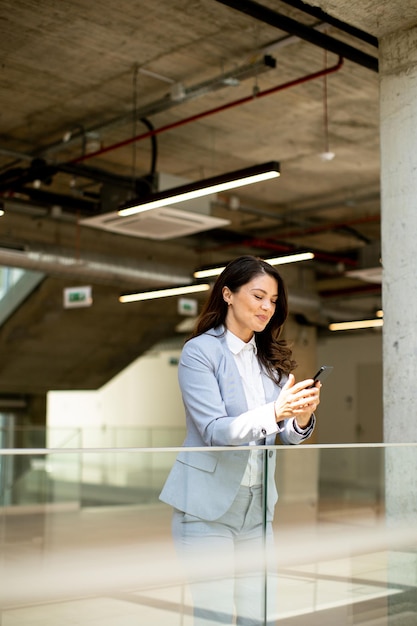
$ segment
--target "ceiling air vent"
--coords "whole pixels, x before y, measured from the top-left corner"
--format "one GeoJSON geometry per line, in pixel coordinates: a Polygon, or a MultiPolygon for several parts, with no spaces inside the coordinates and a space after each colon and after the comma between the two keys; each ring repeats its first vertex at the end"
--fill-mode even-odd
{"type": "Polygon", "coordinates": [[[190,212],[170,207],[163,207],[134,215],[130,217],[122,217],[118,215],[117,211],[103,214],[82,220],[81,224],[125,235],[160,240],[165,240],[180,237],[215,228],[220,228],[230,223],[229,220],[213,217],[207,214],[190,212]]]}

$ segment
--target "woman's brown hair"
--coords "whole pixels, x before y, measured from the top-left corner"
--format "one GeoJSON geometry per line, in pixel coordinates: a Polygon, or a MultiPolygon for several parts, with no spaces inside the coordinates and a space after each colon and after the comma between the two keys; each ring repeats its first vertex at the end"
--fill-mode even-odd
{"type": "Polygon", "coordinates": [[[276,280],[278,288],[278,297],[274,314],[266,327],[263,331],[255,333],[259,359],[270,377],[275,381],[280,382],[283,373],[288,374],[296,367],[296,363],[292,358],[292,353],[286,341],[279,339],[286,319],[288,315],[288,302],[285,284],[281,276],[275,268],[265,261],[255,256],[246,255],[239,257],[228,263],[224,270],[218,277],[197,321],[192,337],[198,336],[211,329],[225,324],[228,306],[223,297],[223,288],[227,286],[231,292],[236,293],[243,286],[260,274],[267,274],[276,280]]]}

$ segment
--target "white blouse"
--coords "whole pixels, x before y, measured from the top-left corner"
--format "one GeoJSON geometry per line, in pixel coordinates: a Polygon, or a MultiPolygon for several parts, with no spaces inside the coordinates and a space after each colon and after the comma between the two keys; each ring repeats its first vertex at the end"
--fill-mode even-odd
{"type": "MultiPolygon", "coordinates": [[[[238,337],[228,330],[226,330],[226,342],[228,347],[232,353],[240,375],[242,380],[245,396],[249,410],[266,405],[265,395],[261,375],[261,367],[257,357],[257,348],[254,335],[247,344],[238,337]]],[[[259,450],[255,450],[250,452],[249,460],[241,484],[245,486],[252,486],[262,484],[263,465],[263,452],[259,450]]],[[[271,433],[280,431],[276,423],[275,412],[268,407],[271,420],[271,428],[267,431],[271,433]]],[[[307,430],[298,428],[294,429],[294,419],[291,419],[290,429],[299,435],[307,430]]],[[[256,445],[255,440],[248,445],[256,445]]]]}

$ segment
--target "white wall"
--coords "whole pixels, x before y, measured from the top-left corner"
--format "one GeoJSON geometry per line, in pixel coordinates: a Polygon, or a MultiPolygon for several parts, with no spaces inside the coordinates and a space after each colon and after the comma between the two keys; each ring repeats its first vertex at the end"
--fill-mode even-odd
{"type": "MultiPolygon", "coordinates": [[[[47,428],[80,428],[86,431],[93,429],[97,431],[120,429],[163,429],[184,428],[184,414],[181,397],[177,381],[179,349],[166,349],[159,351],[153,351],[137,360],[120,373],[112,380],[97,391],[52,391],[48,393],[47,414],[47,428]]],[[[109,440],[108,444],[116,443],[109,440]]],[[[120,433],[117,443],[120,443],[120,433]]]]}

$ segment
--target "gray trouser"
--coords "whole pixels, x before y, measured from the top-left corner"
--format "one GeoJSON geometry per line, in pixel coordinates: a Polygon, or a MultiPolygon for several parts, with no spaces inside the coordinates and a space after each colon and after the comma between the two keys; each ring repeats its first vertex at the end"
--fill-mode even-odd
{"type": "Polygon", "coordinates": [[[273,542],[271,520],[265,524],[262,502],[262,486],[257,487],[241,487],[230,509],[218,520],[211,522],[174,510],[173,523],[173,535],[177,550],[183,561],[193,600],[195,626],[212,626],[220,624],[233,625],[235,615],[237,626],[259,626],[272,623],[272,618],[275,590],[270,590],[275,577],[271,576],[273,567],[273,542]]]}

